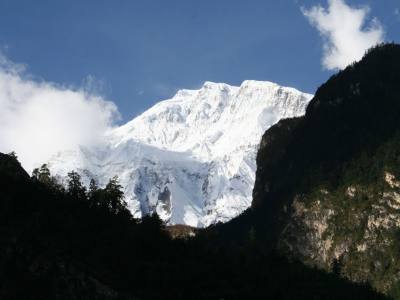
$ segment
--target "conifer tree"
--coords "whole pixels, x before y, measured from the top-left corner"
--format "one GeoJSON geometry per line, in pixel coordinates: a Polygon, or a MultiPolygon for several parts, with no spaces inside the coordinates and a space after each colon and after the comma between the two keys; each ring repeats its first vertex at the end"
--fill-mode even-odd
{"type": "Polygon", "coordinates": [[[63,186],[57,182],[57,179],[53,176],[51,176],[51,174],[47,164],[43,164],[40,168],[35,168],[32,173],[32,179],[33,179],[40,182],[44,184],[48,187],[55,192],[55,191],[64,193],[63,192],[65,191],[63,186]]]}
{"type": "Polygon", "coordinates": [[[122,186],[119,183],[118,178],[119,177],[115,176],[114,177],[110,179],[106,186],[104,191],[106,196],[107,205],[111,212],[112,212],[116,214],[126,209],[127,207],[127,203],[123,200],[124,194],[122,190],[122,186]]]}
{"type": "Polygon", "coordinates": [[[100,205],[100,195],[101,191],[98,186],[97,182],[92,178],[90,181],[88,194],[88,198],[90,205],[90,206],[95,207],[100,205]]]}
{"type": "Polygon", "coordinates": [[[87,199],[86,194],[86,189],[83,185],[81,181],[81,177],[77,172],[73,171],[68,173],[68,195],[73,198],[71,199],[78,200],[85,200],[87,199]]]}

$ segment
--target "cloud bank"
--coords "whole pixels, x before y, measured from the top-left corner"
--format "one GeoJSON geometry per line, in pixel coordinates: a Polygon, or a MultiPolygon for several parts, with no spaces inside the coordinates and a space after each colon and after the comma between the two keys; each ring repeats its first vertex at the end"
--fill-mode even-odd
{"type": "Polygon", "coordinates": [[[384,31],[379,21],[375,18],[367,23],[370,10],[368,6],[356,8],[348,6],[344,0],[328,0],[328,8],[326,9],[319,5],[306,9],[301,9],[304,15],[314,27],[316,27],[322,36],[324,44],[324,50],[322,62],[324,68],[330,70],[343,69],[350,64],[361,59],[367,49],[384,41],[384,31]]]}
{"type": "Polygon", "coordinates": [[[105,100],[100,96],[91,94],[84,90],[61,87],[51,83],[35,81],[27,76],[22,65],[14,64],[0,54],[0,152],[7,152],[15,151],[25,169],[29,172],[35,167],[45,162],[53,155],[60,151],[67,150],[72,150],[79,146],[91,146],[99,143],[106,132],[112,127],[114,122],[119,115],[115,104],[105,100]]]}

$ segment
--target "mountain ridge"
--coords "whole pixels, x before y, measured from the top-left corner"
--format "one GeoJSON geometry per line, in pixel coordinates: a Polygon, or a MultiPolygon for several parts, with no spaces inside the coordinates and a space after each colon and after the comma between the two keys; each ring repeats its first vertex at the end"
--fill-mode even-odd
{"type": "Polygon", "coordinates": [[[98,147],[82,148],[57,154],[48,163],[52,173],[58,175],[62,181],[70,170],[76,170],[81,174],[87,186],[93,177],[103,186],[111,176],[118,175],[123,186],[128,205],[136,218],[156,211],[163,220],[173,224],[185,224],[197,227],[203,227],[220,221],[225,222],[236,216],[250,206],[255,173],[255,162],[259,141],[264,131],[280,119],[303,114],[311,96],[292,88],[282,87],[274,83],[248,80],[238,87],[220,83],[205,82],[199,90],[179,90],[173,98],[159,102],[145,112],[126,124],[111,130],[107,135],[105,144],[98,147]]]}

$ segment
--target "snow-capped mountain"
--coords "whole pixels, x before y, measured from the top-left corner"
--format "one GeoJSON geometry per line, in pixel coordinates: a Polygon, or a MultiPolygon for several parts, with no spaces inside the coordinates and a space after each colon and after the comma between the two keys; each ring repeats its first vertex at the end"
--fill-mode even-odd
{"type": "Polygon", "coordinates": [[[262,134],[280,119],[304,114],[307,105],[312,96],[292,88],[282,87],[271,82],[246,81],[239,87],[218,83],[207,82],[198,90],[181,90],[171,99],[160,102],[142,114],[126,124],[113,130],[107,134],[104,145],[62,152],[54,156],[49,163],[52,173],[65,178],[68,171],[75,170],[81,173],[86,183],[93,177],[102,185],[117,174],[125,190],[125,196],[131,211],[137,217],[156,211],[162,218],[172,224],[184,224],[201,227],[220,221],[225,222],[236,216],[246,209],[251,203],[256,167],[256,154],[262,134]]]}

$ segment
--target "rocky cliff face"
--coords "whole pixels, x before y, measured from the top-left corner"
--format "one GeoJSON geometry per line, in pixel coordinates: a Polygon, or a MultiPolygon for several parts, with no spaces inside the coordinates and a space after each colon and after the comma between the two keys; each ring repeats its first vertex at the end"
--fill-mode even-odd
{"type": "Polygon", "coordinates": [[[369,282],[377,289],[398,298],[400,288],[400,230],[400,196],[400,45],[384,45],[370,51],[361,62],[349,67],[333,77],[319,89],[308,107],[304,117],[282,121],[267,131],[262,140],[257,159],[257,172],[252,204],[254,217],[258,226],[256,230],[263,232],[280,252],[309,264],[332,271],[357,282],[369,282]]]}
{"type": "Polygon", "coordinates": [[[373,184],[364,184],[344,185],[334,189],[317,188],[310,194],[296,196],[290,207],[290,219],[281,233],[278,248],[285,253],[300,258],[303,262],[320,267],[329,271],[334,271],[356,282],[372,282],[375,288],[385,292],[396,290],[400,274],[399,237],[400,215],[400,194],[399,183],[391,173],[385,171],[379,179],[373,184]]]}
{"type": "Polygon", "coordinates": [[[206,82],[200,90],[181,90],[173,98],[159,103],[130,122],[114,130],[108,134],[103,145],[87,149],[77,149],[56,154],[49,163],[52,173],[64,178],[69,171],[76,170],[81,173],[86,183],[93,177],[102,185],[111,177],[118,175],[131,211],[137,218],[156,211],[162,219],[170,224],[185,224],[196,227],[202,227],[218,222],[226,222],[250,207],[256,167],[255,161],[260,139],[265,130],[282,118],[302,115],[311,97],[294,89],[283,87],[269,82],[245,81],[239,88],[225,84],[206,82]]]}

